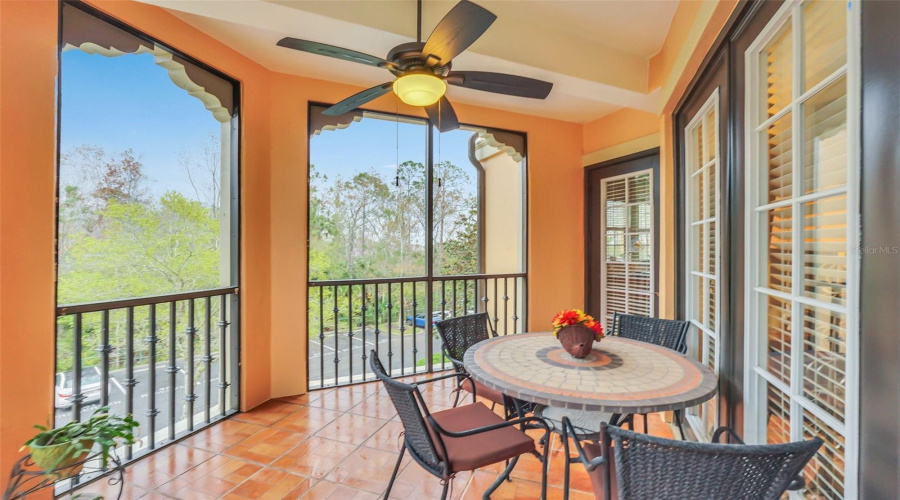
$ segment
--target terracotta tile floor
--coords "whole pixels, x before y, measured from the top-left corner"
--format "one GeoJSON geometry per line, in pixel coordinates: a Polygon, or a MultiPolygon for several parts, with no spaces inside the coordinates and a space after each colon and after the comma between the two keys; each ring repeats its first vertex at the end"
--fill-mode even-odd
{"type": "MultiPolygon", "coordinates": [[[[309,394],[272,400],[248,412],[238,414],[176,444],[129,465],[126,472],[125,499],[175,498],[180,499],[376,499],[384,492],[400,448],[402,427],[380,382],[314,392],[309,394]]],[[[409,460],[407,455],[390,498],[417,499],[439,498],[442,487],[440,481],[409,460]]],[[[523,456],[512,473],[513,481],[504,483],[492,496],[496,499],[538,499],[540,492],[540,462],[532,456],[523,456]]],[[[477,499],[497,477],[503,467],[493,466],[457,476],[452,484],[452,498],[477,499]]],[[[432,411],[449,408],[452,403],[452,380],[445,380],[421,386],[424,398],[432,411]]],[[[549,498],[562,498],[563,459],[561,442],[555,438],[551,459],[549,498]]],[[[589,478],[581,466],[572,467],[571,496],[573,500],[592,498],[589,478]]],[[[651,415],[649,422],[651,434],[672,437],[672,428],[656,415],[651,415]]],[[[82,488],[81,493],[95,493],[114,498],[104,480],[82,488]]],[[[636,428],[643,429],[639,416],[636,428]]]]}

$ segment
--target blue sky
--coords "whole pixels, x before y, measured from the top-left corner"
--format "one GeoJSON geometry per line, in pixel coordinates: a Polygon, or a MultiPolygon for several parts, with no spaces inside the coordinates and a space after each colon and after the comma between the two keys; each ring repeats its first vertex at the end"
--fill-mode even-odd
{"type": "Polygon", "coordinates": [[[127,55],[112,58],[88,54],[77,49],[62,53],[62,101],[60,145],[63,152],[78,145],[94,145],[102,147],[108,154],[116,154],[131,147],[144,165],[144,171],[151,182],[151,189],[156,195],[172,189],[193,195],[184,172],[177,162],[179,151],[205,142],[210,134],[220,135],[220,125],[200,101],[172,83],[165,69],[156,65],[151,54],[127,55]]]}
{"type": "MultiPolygon", "coordinates": [[[[350,178],[356,173],[369,171],[373,168],[384,176],[389,178],[398,162],[413,161],[425,164],[425,140],[426,128],[422,125],[376,119],[367,118],[351,124],[347,129],[324,131],[313,137],[310,143],[310,160],[318,172],[326,174],[331,182],[338,175],[345,179],[350,178]]],[[[471,187],[473,194],[477,187],[474,169],[468,167],[468,143],[473,131],[457,130],[436,135],[434,147],[435,161],[449,161],[473,173],[471,187]]]]}
{"type": "MultiPolygon", "coordinates": [[[[159,195],[173,189],[189,195],[193,194],[184,172],[178,164],[179,152],[205,142],[210,134],[219,135],[221,126],[201,102],[173,84],[165,70],[154,63],[151,54],[110,57],[88,54],[79,50],[68,50],[62,55],[62,114],[60,142],[63,152],[78,145],[100,145],[108,154],[116,154],[131,147],[142,162],[154,194],[159,195]]],[[[342,130],[324,131],[310,142],[310,161],[331,180],[339,175],[345,178],[374,168],[388,178],[397,162],[398,136],[400,162],[410,160],[425,163],[425,129],[420,125],[401,123],[390,121],[366,119],[342,130]]],[[[447,160],[462,166],[468,166],[468,141],[472,132],[458,130],[442,134],[435,140],[435,159],[447,160]]],[[[476,190],[473,175],[472,190],[476,190]]]]}

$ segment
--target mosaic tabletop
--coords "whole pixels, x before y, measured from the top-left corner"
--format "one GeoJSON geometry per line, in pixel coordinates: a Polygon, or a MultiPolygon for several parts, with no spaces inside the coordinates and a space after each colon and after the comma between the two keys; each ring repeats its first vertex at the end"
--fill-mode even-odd
{"type": "Polygon", "coordinates": [[[685,408],[699,404],[714,396],[717,386],[716,375],[705,366],[670,349],[639,341],[608,336],[594,346],[592,353],[584,359],[577,359],[568,354],[551,333],[528,333],[491,338],[473,346],[465,353],[464,364],[471,377],[484,385],[516,398],[549,406],[624,414],[657,412],[685,408]]]}

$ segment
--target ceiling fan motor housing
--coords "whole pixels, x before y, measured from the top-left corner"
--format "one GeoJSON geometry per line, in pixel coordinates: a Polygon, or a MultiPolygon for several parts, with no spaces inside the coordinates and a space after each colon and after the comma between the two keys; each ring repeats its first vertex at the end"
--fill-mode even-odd
{"type": "Polygon", "coordinates": [[[425,42],[407,42],[399,45],[390,50],[386,58],[389,61],[396,64],[396,68],[386,67],[397,76],[414,71],[421,71],[435,74],[437,76],[444,77],[449,74],[451,67],[451,63],[429,67],[427,59],[423,52],[425,46],[425,42]]]}

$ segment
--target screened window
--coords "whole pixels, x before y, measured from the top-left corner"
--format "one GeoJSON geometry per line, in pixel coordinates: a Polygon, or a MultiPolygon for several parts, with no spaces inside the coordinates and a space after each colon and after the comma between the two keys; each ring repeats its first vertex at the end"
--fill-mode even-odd
{"type": "Polygon", "coordinates": [[[851,250],[858,212],[854,193],[856,165],[853,136],[857,126],[851,103],[855,98],[852,50],[856,3],[811,1],[786,4],[747,52],[755,63],[748,71],[747,104],[754,123],[748,129],[749,279],[748,354],[751,369],[747,404],[748,432],[759,442],[777,443],[819,437],[825,443],[806,470],[806,497],[825,498],[854,497],[856,452],[854,371],[856,346],[854,257],[851,250]]]}
{"type": "Polygon", "coordinates": [[[432,324],[445,318],[485,312],[499,335],[525,330],[525,137],[520,134],[470,126],[439,134],[425,119],[358,110],[335,117],[322,114],[323,105],[310,105],[310,150],[308,334],[310,388],[315,388],[374,379],[366,360],[372,348],[396,376],[449,367],[449,361],[441,355],[440,337],[432,332],[432,324]]]}
{"type": "Polygon", "coordinates": [[[237,147],[237,82],[160,44],[79,2],[62,4],[59,130],[56,368],[54,398],[56,426],[87,417],[97,408],[108,405],[114,414],[132,414],[140,424],[140,444],[121,451],[120,456],[129,460],[237,410],[238,348],[237,334],[238,224],[237,147]]]}

